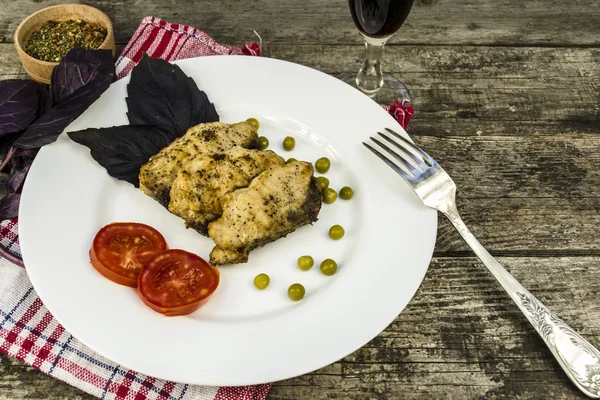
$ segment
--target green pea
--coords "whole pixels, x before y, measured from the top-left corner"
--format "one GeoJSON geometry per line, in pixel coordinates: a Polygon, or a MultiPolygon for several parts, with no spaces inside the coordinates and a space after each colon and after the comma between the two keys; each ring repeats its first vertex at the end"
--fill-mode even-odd
{"type": "Polygon", "coordinates": [[[323,274],[329,276],[334,275],[337,270],[337,264],[334,260],[330,259],[325,259],[320,265],[320,269],[323,274]]]}
{"type": "Polygon", "coordinates": [[[287,163],[290,163],[298,161],[297,159],[293,158],[289,158],[287,161],[287,163]]]}
{"type": "Polygon", "coordinates": [[[264,150],[268,148],[269,144],[269,140],[265,137],[264,136],[260,136],[258,139],[257,144],[258,142],[258,147],[260,150],[264,150]]]}
{"type": "Polygon", "coordinates": [[[315,166],[316,170],[320,173],[325,173],[330,169],[331,163],[329,159],[325,157],[321,157],[323,158],[320,158],[316,161],[315,166]]]}
{"type": "Polygon", "coordinates": [[[283,140],[283,146],[284,150],[289,151],[293,150],[295,146],[295,140],[293,137],[289,136],[283,140]]]}
{"type": "Polygon", "coordinates": [[[258,120],[254,118],[249,118],[245,121],[247,122],[254,126],[256,130],[258,130],[260,126],[260,124],[258,120]]]}
{"type": "Polygon", "coordinates": [[[254,286],[260,290],[264,290],[270,283],[270,279],[268,275],[263,273],[261,273],[254,278],[254,286]]]}
{"type": "Polygon", "coordinates": [[[328,178],[321,176],[320,176],[316,178],[316,181],[317,185],[321,191],[322,191],[327,188],[328,188],[329,184],[330,183],[328,178]]]}
{"type": "Polygon", "coordinates": [[[325,188],[322,193],[323,200],[326,204],[330,204],[334,202],[337,198],[337,194],[336,191],[331,188],[325,188]]]}
{"type": "Polygon", "coordinates": [[[345,232],[344,228],[340,225],[335,224],[331,227],[329,231],[329,235],[331,239],[335,240],[339,240],[340,239],[344,236],[345,232]]]}
{"type": "Polygon", "coordinates": [[[302,285],[298,283],[293,283],[288,289],[288,295],[290,299],[294,301],[298,301],[302,299],[304,297],[305,293],[305,289],[302,285]]]}
{"type": "Polygon", "coordinates": [[[300,269],[304,271],[308,271],[309,270],[313,267],[314,263],[314,258],[309,255],[305,255],[298,258],[297,264],[300,269]]]}
{"type": "Polygon", "coordinates": [[[341,199],[347,200],[351,199],[353,196],[353,190],[352,188],[348,186],[345,186],[340,190],[339,195],[341,199]]]}

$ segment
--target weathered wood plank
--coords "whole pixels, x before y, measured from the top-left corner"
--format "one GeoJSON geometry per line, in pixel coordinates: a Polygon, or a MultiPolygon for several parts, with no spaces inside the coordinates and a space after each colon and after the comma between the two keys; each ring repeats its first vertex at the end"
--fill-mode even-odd
{"type": "Polygon", "coordinates": [[[24,69],[18,58],[15,48],[12,44],[0,43],[0,80],[13,79],[27,79],[29,78],[24,69]]]}
{"type": "MultiPolygon", "coordinates": [[[[410,399],[437,398],[452,399],[500,399],[505,398],[536,399],[584,399],[570,383],[533,329],[481,263],[473,258],[434,258],[421,288],[408,306],[387,329],[370,343],[341,361],[310,374],[274,384],[269,400],[323,399],[410,399]]],[[[595,345],[600,347],[600,309],[597,305],[600,294],[600,257],[537,257],[527,258],[502,257],[498,260],[541,300],[595,345]]],[[[41,399],[45,398],[84,399],[91,398],[4,355],[0,360],[0,398],[12,399],[27,398],[41,399]]]]}
{"type": "Polygon", "coordinates": [[[598,198],[600,194],[600,171],[587,166],[600,163],[600,139],[594,136],[576,135],[560,135],[549,137],[538,136],[532,137],[485,136],[477,137],[436,137],[415,135],[415,141],[439,162],[452,175],[459,186],[462,198],[478,199],[483,198],[553,198],[567,200],[582,198],[598,198]]]}
{"type": "MultiPolygon", "coordinates": [[[[580,254],[598,254],[597,228],[600,224],[600,174],[592,165],[597,165],[600,152],[600,142],[593,136],[572,136],[564,135],[555,137],[445,137],[414,136],[416,142],[432,155],[454,179],[458,187],[458,207],[465,220],[482,242],[493,252],[520,252],[524,254],[569,252],[580,254]]],[[[445,218],[440,218],[436,251],[442,253],[468,250],[467,246],[445,218]]]]}
{"type": "Polygon", "coordinates": [[[5,400],[30,399],[35,400],[59,399],[78,400],[90,400],[96,398],[88,394],[63,382],[53,378],[33,368],[28,366],[13,358],[0,354],[0,399],[5,400]]]}
{"type": "MultiPolygon", "coordinates": [[[[596,255],[600,254],[597,240],[599,203],[597,199],[574,200],[538,199],[459,199],[458,209],[464,220],[479,240],[495,255],[596,255]]],[[[445,217],[439,216],[438,236],[435,251],[439,255],[471,255],[471,251],[445,217]]]]}
{"type": "MultiPolygon", "coordinates": [[[[449,136],[507,135],[596,134],[600,125],[600,49],[507,48],[503,47],[436,47],[392,46],[385,52],[384,65],[388,71],[406,83],[411,91],[416,109],[410,128],[413,135],[449,136]]],[[[363,46],[334,46],[270,45],[266,49],[265,55],[303,64],[334,75],[359,69],[363,46]]],[[[26,77],[11,44],[0,44],[0,79],[26,77]]]]}
{"type": "MultiPolygon", "coordinates": [[[[575,133],[597,133],[600,122],[600,49],[571,49],[484,47],[388,46],[383,61],[384,70],[404,82],[410,90],[416,113],[411,122],[410,130],[412,134],[443,135],[533,135],[575,133]]],[[[267,52],[269,56],[303,64],[334,75],[345,72],[358,70],[362,61],[362,48],[355,46],[302,46],[270,45],[267,52]]]]}
{"type": "MultiPolygon", "coordinates": [[[[359,350],[341,361],[341,376],[334,374],[323,375],[319,372],[275,384],[269,399],[315,398],[320,399],[421,399],[425,398],[464,399],[493,399],[510,398],[531,399],[567,399],[584,398],[570,383],[541,340],[510,299],[477,259],[435,258],[416,296],[405,310],[381,335],[359,350]]],[[[518,279],[568,323],[582,333],[596,346],[600,346],[600,309],[596,306],[600,293],[600,270],[598,257],[552,258],[499,258],[518,279]]]]}
{"type": "MultiPolygon", "coordinates": [[[[259,0],[248,2],[233,0],[205,0],[201,2],[168,2],[160,0],[148,0],[131,4],[118,0],[91,0],[84,2],[95,6],[106,12],[113,21],[117,43],[126,43],[143,17],[151,15],[173,22],[192,25],[209,33],[219,40],[234,44],[253,40],[253,30],[257,30],[267,43],[345,44],[360,43],[361,39],[351,20],[346,0],[324,1],[320,0],[292,1],[259,0]]],[[[506,0],[489,1],[483,0],[440,0],[437,4],[430,6],[415,6],[401,32],[391,41],[395,43],[440,45],[457,44],[484,44],[503,45],[507,44],[561,46],[587,46],[600,44],[600,4],[594,0],[579,0],[575,4],[554,0],[532,0],[525,2],[506,0]]],[[[20,20],[41,7],[59,3],[67,3],[73,0],[28,0],[24,1],[6,1],[0,20],[0,41],[11,41],[13,32],[20,20]]]]}

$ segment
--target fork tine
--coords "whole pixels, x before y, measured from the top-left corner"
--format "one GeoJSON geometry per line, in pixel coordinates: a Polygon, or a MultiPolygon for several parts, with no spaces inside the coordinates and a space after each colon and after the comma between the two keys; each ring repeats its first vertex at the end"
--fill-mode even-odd
{"type": "Polygon", "coordinates": [[[409,151],[405,148],[389,137],[384,134],[380,132],[376,132],[388,142],[393,145],[400,150],[409,157],[418,165],[422,168],[425,169],[429,167],[424,163],[423,159],[420,158],[415,155],[410,151],[409,151]]]}
{"type": "Polygon", "coordinates": [[[401,135],[389,128],[385,128],[386,132],[387,131],[399,139],[409,147],[418,153],[426,160],[427,160],[430,165],[434,165],[435,164],[435,160],[429,155],[424,151],[405,138],[401,135]]]}
{"type": "Polygon", "coordinates": [[[363,145],[366,147],[377,156],[381,159],[397,173],[403,178],[409,182],[413,181],[413,176],[410,175],[397,165],[391,160],[380,152],[367,143],[363,142],[363,145]]]}
{"type": "Polygon", "coordinates": [[[412,175],[416,175],[418,171],[416,167],[408,162],[405,158],[400,155],[389,147],[377,139],[373,137],[369,138],[378,145],[385,150],[391,155],[407,169],[412,175]]]}

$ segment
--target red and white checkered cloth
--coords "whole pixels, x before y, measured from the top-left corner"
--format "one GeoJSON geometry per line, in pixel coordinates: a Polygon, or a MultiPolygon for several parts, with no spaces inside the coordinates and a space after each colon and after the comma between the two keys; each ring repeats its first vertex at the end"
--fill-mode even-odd
{"type": "Polygon", "coordinates": [[[145,17],[116,62],[117,79],[120,79],[128,75],[136,64],[141,60],[143,52],[154,58],[162,58],[168,61],[172,61],[202,56],[219,55],[260,55],[260,47],[257,43],[245,44],[242,48],[219,44],[204,32],[190,26],[169,23],[154,17],[145,17]]]}
{"type": "MultiPolygon", "coordinates": [[[[56,378],[103,399],[144,400],[148,399],[177,400],[265,400],[271,384],[238,387],[206,387],[182,384],[161,380],[132,371],[110,361],[88,348],[67,332],[47,310],[34,290],[22,265],[18,233],[18,219],[0,221],[0,307],[0,352],[14,357],[56,378]]],[[[153,17],[145,17],[116,63],[117,78],[127,76],[145,52],[152,57],[160,57],[170,61],[198,56],[231,54],[260,56],[260,45],[256,43],[245,44],[242,48],[219,44],[205,33],[193,27],[169,23],[153,17]]],[[[391,106],[383,106],[405,129],[413,113],[413,106],[396,101],[391,106]]]]}

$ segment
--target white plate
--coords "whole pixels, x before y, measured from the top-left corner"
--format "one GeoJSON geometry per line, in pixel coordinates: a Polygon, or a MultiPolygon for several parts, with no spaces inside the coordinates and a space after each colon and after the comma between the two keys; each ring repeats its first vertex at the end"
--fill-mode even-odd
{"type": "MultiPolygon", "coordinates": [[[[348,85],[318,71],[287,62],[259,57],[214,56],[181,61],[177,63],[207,94],[226,123],[257,117],[261,123],[260,134],[269,137],[270,148],[285,156],[311,161],[326,155],[333,163],[327,176],[336,190],[347,184],[355,189],[354,199],[323,205],[318,222],[251,253],[249,263],[221,267],[221,284],[209,302],[192,315],[167,318],[149,309],[140,301],[135,290],[112,283],[90,266],[88,252],[94,235],[103,225],[116,221],[135,221],[149,224],[162,232],[171,248],[182,248],[207,258],[213,241],[185,228],[182,221],[128,183],[113,179],[90,157],[88,149],[69,140],[65,134],[39,152],[25,183],[19,217],[20,241],[26,267],[36,291],[54,316],[79,340],[106,357],[129,368],[151,376],[183,383],[210,385],[242,385],[269,382],[301,375],[335,362],[367,343],[389,325],[413,297],[426,272],[434,247],[437,224],[436,213],[423,206],[404,181],[361,145],[362,140],[387,126],[401,131],[396,122],[378,105],[348,85]],[[303,300],[295,304],[287,298],[288,285],[300,281],[308,292],[303,300]],[[318,263],[326,257],[338,261],[338,273],[329,278],[320,273],[318,263]],[[253,277],[262,271],[270,275],[272,284],[263,292],[253,288],[253,277]],[[298,256],[312,254],[317,264],[306,273],[295,266],[298,256]],[[328,239],[329,226],[338,223],[346,228],[346,236],[338,242],[328,239]],[[287,134],[296,137],[296,150],[283,152],[281,142],[287,134]]],[[[111,86],[67,131],[126,124],[126,78],[111,86]]]]}

